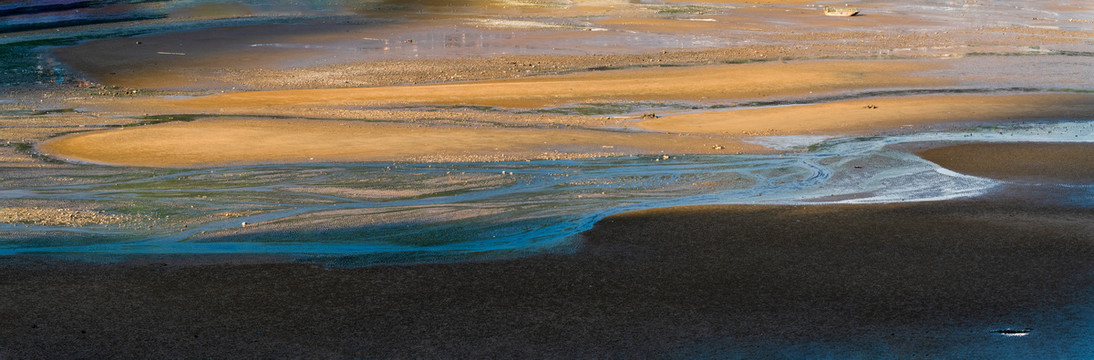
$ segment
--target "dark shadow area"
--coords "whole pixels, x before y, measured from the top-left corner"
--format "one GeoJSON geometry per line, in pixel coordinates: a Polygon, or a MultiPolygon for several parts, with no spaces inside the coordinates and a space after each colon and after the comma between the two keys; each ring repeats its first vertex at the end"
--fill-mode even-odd
{"type": "Polygon", "coordinates": [[[608,217],[587,233],[582,251],[512,260],[331,269],[319,265],[228,261],[196,264],[182,256],[136,259],[116,264],[94,264],[33,257],[7,257],[0,264],[0,350],[12,357],[325,357],[329,358],[452,357],[523,357],[574,358],[633,357],[911,356],[1010,357],[1036,356],[1075,357],[1075,342],[1090,337],[1087,308],[1094,271],[1094,210],[1012,202],[972,201],[902,205],[836,206],[718,206],[659,209],[608,217]],[[1036,329],[1020,344],[1004,341],[995,329],[1036,329]]]}

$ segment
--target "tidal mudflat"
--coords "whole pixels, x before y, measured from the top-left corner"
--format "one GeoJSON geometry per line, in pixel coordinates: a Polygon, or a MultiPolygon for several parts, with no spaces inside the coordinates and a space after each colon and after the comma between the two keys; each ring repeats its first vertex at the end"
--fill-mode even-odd
{"type": "Polygon", "coordinates": [[[856,17],[824,17],[824,1],[635,2],[389,1],[302,3],[287,1],[69,2],[45,6],[18,2],[0,6],[0,49],[5,55],[0,106],[0,285],[7,295],[0,303],[0,357],[559,357],[788,358],[846,357],[1075,358],[1093,354],[1094,281],[1094,79],[1094,8],[1083,2],[1044,4],[1002,0],[959,4],[935,1],[859,3],[856,17]]]}

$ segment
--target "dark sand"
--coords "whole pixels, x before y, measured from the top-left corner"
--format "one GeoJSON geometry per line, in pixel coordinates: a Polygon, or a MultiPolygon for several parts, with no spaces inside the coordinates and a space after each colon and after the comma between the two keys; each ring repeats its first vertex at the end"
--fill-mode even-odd
{"type": "MultiPolygon", "coordinates": [[[[13,358],[650,358],[1090,358],[1094,347],[1094,215],[1087,192],[1081,202],[1064,186],[1009,185],[988,199],[928,203],[848,206],[710,206],[651,210],[614,216],[601,221],[571,253],[486,262],[330,268],[265,257],[147,257],[100,264],[46,257],[0,257],[0,359],[13,358]],[[1033,327],[1027,338],[1005,338],[990,330],[1033,327]]],[[[726,31],[714,49],[652,45],[614,53],[490,55],[467,57],[326,62],[336,51],[249,45],[253,43],[332,44],[370,45],[375,35],[351,32],[338,25],[303,28],[262,26],[231,29],[246,36],[228,41],[223,28],[94,41],[48,51],[81,77],[105,83],[50,95],[31,87],[31,110],[65,109],[111,108],[64,120],[74,126],[120,122],[115,115],[197,113],[323,116],[348,108],[416,104],[487,104],[530,108],[579,102],[702,100],[717,89],[724,100],[763,101],[898,89],[1091,89],[1080,58],[1089,52],[1090,27],[1068,30],[1071,15],[1026,8],[1004,11],[1001,3],[960,8],[931,6],[909,17],[874,3],[859,18],[829,19],[818,15],[819,9],[764,8],[690,16],[701,23],[651,13],[610,13],[591,24],[620,30],[665,31],[667,36],[726,31]],[[932,58],[990,53],[1036,54],[1042,50],[1074,50],[1066,59],[1028,56],[1069,67],[1024,66],[1026,57],[970,57],[973,70],[893,67],[897,61],[859,61],[843,70],[804,72],[800,61],[777,62],[770,59],[830,59],[841,62],[865,58],[932,58]],[[316,88],[320,90],[238,93],[179,100],[124,87],[206,90],[241,88],[281,90],[316,88]],[[671,66],[767,61],[723,66],[718,76],[701,67],[676,69],[671,66]],[[757,43],[736,43],[738,34],[761,37],[757,43]],[[432,85],[386,88],[332,89],[416,84],[432,85]],[[557,98],[534,97],[553,88],[557,98]],[[548,80],[517,77],[561,74],[548,80]]],[[[877,127],[895,128],[908,123],[908,108],[947,122],[1085,118],[1090,100],[1062,103],[1061,99],[1082,96],[1051,93],[1033,104],[1004,99],[949,108],[865,99],[786,108],[793,111],[850,110],[894,120],[877,127]]],[[[1006,171],[993,177],[1021,176],[1011,164],[1046,162],[1069,173],[1093,167],[1073,160],[1090,148],[1061,150],[1048,161],[1044,145],[1036,162],[999,154],[1021,154],[1023,150],[986,148],[937,150],[989,154],[970,160],[934,160],[963,173],[958,163],[993,162],[1006,171]]],[[[0,132],[11,143],[33,143],[71,127],[24,129],[14,125],[0,132]]],[[[539,43],[570,42],[612,33],[567,29],[534,35],[539,43]]],[[[25,205],[11,212],[81,220],[79,211],[47,211],[25,205]]],[[[0,147],[0,155],[39,166],[48,165],[12,147],[0,147]]],[[[812,1],[741,0],[751,4],[804,4],[812,1]]],[[[695,126],[683,115],[659,119],[695,126]]],[[[24,167],[8,173],[29,183],[24,167]]],[[[408,36],[388,39],[409,50],[408,36]]],[[[544,9],[545,18],[573,17],[544,9]]],[[[1052,7],[1085,10],[1073,2],[1052,7]]],[[[1048,181],[1068,182],[1066,173],[1048,181]]],[[[512,33],[511,28],[481,32],[512,33]]],[[[749,109],[753,115],[775,110],[749,109]]]]}
{"type": "Polygon", "coordinates": [[[0,273],[0,357],[31,358],[148,358],[421,357],[495,358],[778,357],[854,356],[937,357],[1065,357],[1078,355],[1091,330],[1074,306],[1089,308],[1090,285],[1094,275],[1094,210],[1014,201],[982,200],[933,203],[851,206],[709,206],[651,210],[608,217],[588,233],[578,252],[504,261],[342,268],[258,261],[250,264],[214,259],[198,265],[181,258],[145,259],[102,265],[29,257],[1,259],[0,273]],[[1033,336],[1008,339],[989,332],[1002,327],[1035,328],[1033,336]]]}
{"type": "Polygon", "coordinates": [[[1094,184],[1094,143],[975,143],[938,147],[916,153],[921,157],[957,172],[972,175],[1013,181],[1082,184],[1094,184]],[[988,158],[993,161],[984,161],[988,158]]]}

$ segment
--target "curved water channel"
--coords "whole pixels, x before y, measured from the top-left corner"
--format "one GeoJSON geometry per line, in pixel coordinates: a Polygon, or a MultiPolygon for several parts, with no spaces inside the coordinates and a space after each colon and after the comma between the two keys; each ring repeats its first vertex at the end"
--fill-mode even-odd
{"type": "MultiPolygon", "coordinates": [[[[93,255],[219,253],[292,255],[306,260],[354,264],[459,260],[516,256],[533,252],[567,252],[576,247],[577,235],[608,215],[649,208],[705,204],[775,204],[876,203],[938,200],[977,196],[999,185],[999,181],[954,173],[891,146],[896,144],[935,141],[1094,142],[1094,123],[1063,121],[1019,124],[889,136],[826,139],[813,137],[765,137],[751,140],[786,151],[776,155],[701,155],[620,157],[573,160],[479,163],[417,164],[322,164],[250,166],[181,170],[117,169],[118,175],[83,181],[79,185],[46,186],[0,191],[0,196],[89,203],[142,219],[138,226],[100,226],[68,227],[13,224],[21,234],[43,234],[0,242],[0,254],[43,253],[93,255]]],[[[1094,185],[1078,185],[1081,194],[1094,194],[1094,185]]],[[[1089,203],[1094,195],[1077,200],[1089,203]]]]}

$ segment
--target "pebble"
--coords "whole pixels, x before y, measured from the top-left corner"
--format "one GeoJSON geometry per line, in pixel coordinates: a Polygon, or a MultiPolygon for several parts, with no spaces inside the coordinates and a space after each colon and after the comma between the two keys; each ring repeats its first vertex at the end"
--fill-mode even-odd
{"type": "Polygon", "coordinates": [[[11,223],[14,227],[17,223],[47,226],[81,227],[91,225],[103,225],[133,222],[138,220],[130,216],[114,214],[106,214],[99,211],[61,208],[27,207],[11,207],[7,208],[0,208],[0,222],[11,223]]]}

